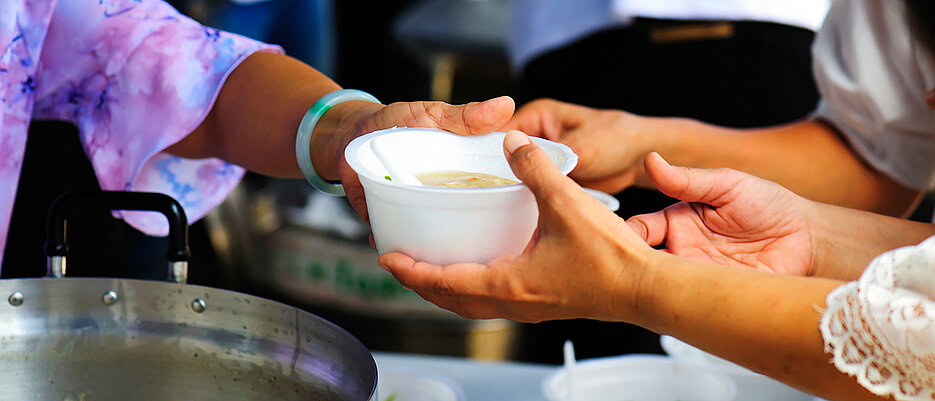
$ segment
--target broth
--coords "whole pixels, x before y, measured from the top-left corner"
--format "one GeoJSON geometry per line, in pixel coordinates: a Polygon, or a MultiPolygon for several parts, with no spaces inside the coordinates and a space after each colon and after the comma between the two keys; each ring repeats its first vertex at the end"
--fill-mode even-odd
{"type": "Polygon", "coordinates": [[[445,170],[443,171],[435,171],[418,174],[416,176],[423,185],[434,187],[465,188],[478,188],[502,186],[519,183],[517,181],[508,179],[485,173],[468,172],[453,170],[445,170]]]}

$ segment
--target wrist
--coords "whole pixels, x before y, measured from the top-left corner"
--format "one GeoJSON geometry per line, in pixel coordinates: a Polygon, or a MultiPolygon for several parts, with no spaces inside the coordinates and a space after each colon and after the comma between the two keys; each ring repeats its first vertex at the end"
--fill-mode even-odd
{"type": "Polygon", "coordinates": [[[675,256],[663,251],[651,250],[647,256],[646,266],[636,282],[635,299],[632,318],[631,322],[648,328],[657,326],[662,309],[666,299],[666,286],[671,284],[666,282],[666,268],[673,263],[669,259],[675,256]]]}
{"type": "Polygon", "coordinates": [[[674,119],[642,116],[634,114],[628,114],[625,119],[626,129],[631,132],[630,140],[624,145],[634,149],[639,158],[634,166],[636,171],[635,184],[640,187],[649,188],[655,188],[655,185],[646,173],[642,162],[646,155],[652,152],[657,152],[669,162],[678,164],[679,152],[677,147],[681,141],[681,130],[669,128],[674,119]]]}
{"type": "Polygon", "coordinates": [[[353,139],[376,128],[368,130],[367,122],[372,120],[368,118],[385,106],[381,104],[362,100],[353,100],[340,103],[332,107],[322,115],[311,134],[310,146],[312,163],[316,171],[323,178],[327,180],[338,180],[338,168],[344,156],[344,149],[353,139]]]}
{"type": "Polygon", "coordinates": [[[715,299],[724,297],[725,291],[731,291],[732,286],[725,283],[733,278],[735,273],[739,274],[750,270],[710,264],[674,255],[665,251],[653,250],[641,275],[638,277],[631,314],[625,321],[645,328],[660,334],[671,334],[699,319],[704,320],[706,315],[711,313],[713,306],[722,302],[715,299]]]}
{"type": "Polygon", "coordinates": [[[828,230],[829,228],[825,221],[826,215],[832,210],[826,210],[827,205],[805,199],[804,197],[799,199],[804,205],[806,220],[806,225],[810,240],[810,261],[807,276],[816,277],[828,277],[828,268],[824,261],[829,259],[830,241],[833,236],[828,230]]]}
{"type": "Polygon", "coordinates": [[[647,317],[655,314],[657,287],[659,285],[660,271],[665,262],[663,252],[647,247],[634,253],[631,251],[625,252],[636,257],[620,258],[624,263],[618,268],[629,270],[627,274],[619,274],[612,292],[613,298],[607,310],[608,316],[598,316],[596,319],[622,321],[634,324],[641,324],[647,321],[647,317]]]}
{"type": "MultiPolygon", "coordinates": [[[[737,150],[745,148],[736,141],[742,137],[735,134],[739,131],[714,126],[688,118],[674,117],[655,117],[637,116],[636,128],[641,138],[637,143],[647,143],[645,153],[656,151],[672,165],[702,168],[733,167],[744,164],[738,160],[751,152],[737,150]]],[[[641,169],[637,177],[637,184],[652,188],[656,187],[641,169]]]]}

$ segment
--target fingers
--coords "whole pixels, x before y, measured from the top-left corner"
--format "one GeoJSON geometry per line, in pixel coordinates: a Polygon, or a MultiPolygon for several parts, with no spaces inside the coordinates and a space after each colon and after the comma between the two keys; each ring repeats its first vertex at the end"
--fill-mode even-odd
{"type": "Polygon", "coordinates": [[[370,225],[368,210],[364,191],[358,175],[347,163],[343,158],[339,167],[339,173],[348,201],[366,224],[370,225]]]}
{"type": "Polygon", "coordinates": [[[492,99],[479,103],[470,103],[463,106],[464,110],[465,134],[484,134],[495,130],[511,118],[515,110],[515,102],[510,96],[502,96],[497,98],[492,99]]]}
{"type": "Polygon", "coordinates": [[[655,246],[664,242],[668,234],[668,221],[664,210],[653,213],[634,216],[626,221],[627,225],[641,238],[650,246],[655,246]]]}
{"type": "MultiPolygon", "coordinates": [[[[496,130],[508,121],[513,114],[515,107],[514,100],[506,95],[485,101],[470,103],[463,105],[451,105],[440,102],[422,102],[418,103],[424,108],[424,112],[439,128],[463,135],[485,134],[496,130]]],[[[413,114],[419,114],[419,111],[413,111],[413,114]]]]}
{"type": "Polygon", "coordinates": [[[672,166],[667,163],[658,153],[652,152],[644,158],[644,167],[647,174],[652,180],[660,191],[667,195],[683,201],[704,203],[717,207],[724,205],[730,200],[724,197],[746,176],[742,173],[728,169],[702,169],[672,166]]]}
{"type": "MultiPolygon", "coordinates": [[[[406,277],[408,272],[416,262],[410,257],[401,253],[395,252],[390,252],[379,256],[378,261],[378,265],[399,279],[399,277],[406,277]]],[[[404,284],[408,284],[402,280],[398,280],[404,284]]]]}
{"type": "Polygon", "coordinates": [[[540,203],[540,213],[542,209],[542,201],[554,198],[553,194],[576,190],[584,194],[573,181],[560,172],[546,153],[532,142],[530,138],[520,131],[513,130],[508,132],[504,140],[504,149],[509,163],[514,173],[530,190],[540,203]]]}
{"type": "Polygon", "coordinates": [[[565,129],[579,125],[588,109],[584,107],[560,102],[550,99],[540,99],[529,103],[518,110],[514,116],[499,130],[504,131],[519,130],[529,135],[541,137],[557,141],[565,129]]]}
{"type": "Polygon", "coordinates": [[[561,125],[555,117],[553,111],[555,102],[539,100],[530,103],[519,109],[507,123],[499,129],[500,131],[519,130],[529,135],[553,139],[561,132],[561,125]]]}
{"type": "Polygon", "coordinates": [[[466,263],[450,265],[444,267],[422,262],[417,262],[408,256],[397,252],[390,252],[379,256],[378,263],[381,267],[390,273],[401,283],[406,287],[414,290],[424,297],[428,294],[432,294],[436,297],[460,297],[474,294],[482,288],[486,279],[485,274],[487,267],[483,265],[466,263]]]}
{"type": "Polygon", "coordinates": [[[457,303],[458,299],[450,288],[444,290],[439,283],[444,267],[422,263],[418,263],[409,256],[396,252],[390,252],[380,256],[378,260],[379,266],[391,274],[405,287],[415,292],[428,301],[440,307],[465,316],[463,311],[455,305],[451,305],[452,301],[457,303]]]}
{"type": "Polygon", "coordinates": [[[421,262],[416,262],[408,256],[394,252],[381,255],[378,261],[381,267],[392,274],[399,282],[433,304],[470,319],[507,318],[519,321],[537,322],[545,319],[537,314],[534,306],[522,306],[512,309],[511,304],[516,303],[515,295],[503,289],[514,287],[508,283],[511,279],[498,275],[495,268],[483,265],[466,263],[450,265],[444,267],[421,262]]]}

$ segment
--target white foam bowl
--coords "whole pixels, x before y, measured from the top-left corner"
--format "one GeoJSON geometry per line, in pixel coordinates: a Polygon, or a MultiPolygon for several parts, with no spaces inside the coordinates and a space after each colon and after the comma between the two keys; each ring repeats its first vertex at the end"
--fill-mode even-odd
{"type": "MultiPolygon", "coordinates": [[[[457,170],[490,174],[518,181],[509,166],[503,152],[504,132],[475,136],[462,136],[439,130],[418,128],[394,128],[366,134],[352,141],[345,150],[345,157],[349,165],[358,175],[363,186],[375,242],[380,254],[397,250],[418,260],[443,265],[461,262],[485,263],[499,256],[522,253],[537,224],[538,212],[534,198],[528,188],[521,184],[487,188],[466,189],[410,186],[387,180],[387,172],[372,150],[371,141],[379,140],[383,152],[390,152],[401,166],[414,174],[442,170],[457,170]]],[[[531,139],[546,152],[560,171],[566,174],[576,166],[577,156],[565,145],[538,138],[531,139]]]]}
{"type": "Polygon", "coordinates": [[[681,362],[674,359],[658,355],[627,355],[615,357],[589,359],[579,361],[574,368],[574,397],[569,396],[568,373],[564,367],[543,379],[542,390],[546,398],[551,401],[590,401],[613,400],[646,401],[734,401],[735,385],[727,375],[690,363],[681,362]]]}
{"type": "Polygon", "coordinates": [[[764,375],[760,374],[701,350],[670,336],[662,336],[660,342],[666,353],[676,360],[697,363],[710,369],[722,372],[730,376],[737,386],[737,395],[736,400],[741,401],[813,401],[813,396],[807,394],[764,375]]]}
{"type": "Polygon", "coordinates": [[[398,401],[466,401],[463,389],[456,383],[449,378],[435,373],[403,368],[393,368],[391,369],[379,369],[375,401],[384,401],[391,399],[398,401]]]}

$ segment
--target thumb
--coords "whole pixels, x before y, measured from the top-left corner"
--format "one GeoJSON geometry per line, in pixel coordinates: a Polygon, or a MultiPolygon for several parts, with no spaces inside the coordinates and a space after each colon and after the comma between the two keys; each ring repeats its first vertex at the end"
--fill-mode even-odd
{"type": "Polygon", "coordinates": [[[716,207],[722,206],[729,201],[724,195],[729,194],[743,178],[744,174],[734,170],[726,169],[704,169],[674,166],[669,165],[658,153],[652,152],[644,158],[644,169],[660,191],[667,195],[686,202],[700,202],[716,207]]]}
{"type": "MultiPolygon", "coordinates": [[[[448,112],[453,113],[460,113],[460,124],[453,124],[445,128],[453,132],[464,135],[485,134],[493,131],[504,125],[513,115],[515,108],[515,104],[512,98],[508,96],[503,96],[485,101],[469,103],[462,106],[455,106],[448,112]]],[[[451,118],[452,121],[457,121],[457,118],[451,118]]]]}
{"type": "Polygon", "coordinates": [[[625,221],[633,231],[650,246],[655,246],[660,244],[665,241],[668,234],[668,222],[665,210],[658,212],[634,216],[625,221]]]}
{"type": "MultiPolygon", "coordinates": [[[[509,163],[514,173],[530,190],[540,203],[540,212],[543,199],[553,199],[555,193],[569,193],[578,187],[572,180],[560,172],[546,153],[532,142],[530,138],[520,131],[513,130],[508,132],[504,140],[504,149],[509,163]]],[[[578,192],[583,192],[578,188],[578,192]]]]}

